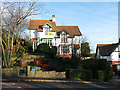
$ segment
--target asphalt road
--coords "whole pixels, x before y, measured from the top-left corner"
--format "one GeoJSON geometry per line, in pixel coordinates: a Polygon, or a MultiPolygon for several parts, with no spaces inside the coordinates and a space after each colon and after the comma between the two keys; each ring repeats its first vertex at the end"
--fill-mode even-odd
{"type": "Polygon", "coordinates": [[[106,83],[99,82],[95,83],[87,83],[73,82],[38,82],[30,81],[26,81],[24,82],[1,82],[3,90],[5,89],[3,88],[10,88],[8,89],[12,88],[10,89],[18,88],[22,88],[20,89],[25,90],[25,88],[120,88],[120,86],[118,85],[117,85],[106,83]]]}

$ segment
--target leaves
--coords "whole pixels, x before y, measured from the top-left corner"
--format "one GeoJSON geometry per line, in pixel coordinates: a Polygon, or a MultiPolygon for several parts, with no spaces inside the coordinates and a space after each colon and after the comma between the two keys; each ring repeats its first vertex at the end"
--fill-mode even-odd
{"type": "Polygon", "coordinates": [[[82,43],[81,46],[81,53],[82,57],[89,57],[90,55],[90,47],[88,42],[84,42],[86,43],[82,43]]]}

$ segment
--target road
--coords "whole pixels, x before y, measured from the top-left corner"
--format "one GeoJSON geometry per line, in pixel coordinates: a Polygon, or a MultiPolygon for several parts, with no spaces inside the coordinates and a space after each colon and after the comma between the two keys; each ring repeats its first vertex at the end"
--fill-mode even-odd
{"type": "Polygon", "coordinates": [[[11,89],[16,88],[22,88],[22,90],[25,90],[25,88],[120,88],[119,85],[117,85],[106,83],[99,82],[95,83],[88,83],[74,82],[42,82],[38,81],[40,82],[29,81],[26,81],[22,82],[1,82],[3,90],[5,89],[3,88],[13,88],[11,89]]]}

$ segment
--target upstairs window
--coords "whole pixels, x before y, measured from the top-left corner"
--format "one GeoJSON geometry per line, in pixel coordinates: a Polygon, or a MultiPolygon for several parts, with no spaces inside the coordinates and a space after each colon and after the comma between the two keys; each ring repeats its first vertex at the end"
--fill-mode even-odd
{"type": "Polygon", "coordinates": [[[65,32],[61,34],[61,42],[67,42],[67,37],[65,32]]]}
{"type": "Polygon", "coordinates": [[[40,26],[39,24],[38,29],[43,29],[41,25],[40,26]]]}
{"type": "Polygon", "coordinates": [[[45,28],[45,35],[48,35],[48,32],[51,30],[49,28],[45,28]]]}
{"type": "Polygon", "coordinates": [[[70,50],[69,52],[69,46],[61,46],[61,54],[69,54],[70,50]]]}
{"type": "Polygon", "coordinates": [[[49,33],[52,27],[50,24],[47,23],[43,26],[41,27],[45,29],[44,30],[45,35],[48,35],[48,31],[49,33]]]}

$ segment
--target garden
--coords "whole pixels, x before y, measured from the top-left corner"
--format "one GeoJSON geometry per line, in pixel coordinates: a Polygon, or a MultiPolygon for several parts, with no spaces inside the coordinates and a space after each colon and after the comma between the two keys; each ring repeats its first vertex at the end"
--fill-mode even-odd
{"type": "MultiPolygon", "coordinates": [[[[113,75],[112,66],[111,68],[110,63],[106,62],[108,61],[104,59],[97,59],[95,58],[83,60],[82,59],[75,56],[70,59],[71,58],[65,58],[56,56],[56,48],[54,47],[50,48],[47,44],[40,44],[36,50],[35,49],[34,55],[43,56],[45,57],[40,58],[42,57],[36,57],[34,58],[28,63],[25,65],[29,65],[33,67],[37,67],[36,66],[41,68],[41,70],[46,71],[50,71],[54,70],[58,72],[65,71],[66,71],[66,75],[67,79],[72,80],[91,80],[104,81],[108,81],[112,79],[112,73],[113,75]]],[[[20,48],[18,52],[23,51],[26,49],[20,48]]],[[[19,65],[17,66],[20,66],[20,62],[18,62],[19,65]]]]}

